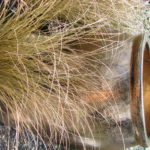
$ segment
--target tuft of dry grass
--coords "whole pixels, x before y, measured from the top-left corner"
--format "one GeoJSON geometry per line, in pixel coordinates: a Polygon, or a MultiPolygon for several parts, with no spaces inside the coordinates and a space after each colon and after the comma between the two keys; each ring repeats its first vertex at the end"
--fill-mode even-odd
{"type": "MultiPolygon", "coordinates": [[[[84,132],[86,126],[92,135],[90,120],[94,119],[92,115],[95,111],[99,113],[98,107],[89,103],[88,97],[85,101],[86,93],[95,93],[103,91],[102,83],[105,79],[104,74],[104,68],[109,69],[108,64],[110,64],[109,57],[112,57],[118,47],[122,45],[129,35],[131,36],[143,31],[142,18],[140,12],[143,6],[141,3],[134,0],[107,0],[109,1],[101,0],[39,0],[18,0],[14,1],[10,0],[6,1],[4,0],[0,8],[0,92],[1,114],[2,121],[6,122],[17,129],[18,133],[18,137],[22,130],[26,129],[33,133],[35,133],[42,138],[48,138],[50,142],[63,143],[69,144],[69,136],[73,134],[79,135],[84,132]]],[[[99,105],[106,97],[100,96],[99,105]]],[[[109,91],[108,95],[114,94],[109,91]]]]}

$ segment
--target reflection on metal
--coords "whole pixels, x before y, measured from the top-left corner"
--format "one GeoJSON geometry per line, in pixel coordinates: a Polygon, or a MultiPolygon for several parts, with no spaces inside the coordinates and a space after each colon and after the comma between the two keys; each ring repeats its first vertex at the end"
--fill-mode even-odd
{"type": "Polygon", "coordinates": [[[72,140],[75,144],[78,150],[121,150],[137,145],[142,145],[140,146],[146,147],[150,144],[148,136],[150,135],[150,95],[149,97],[146,95],[147,87],[150,91],[150,64],[149,49],[147,41],[147,35],[140,35],[134,39],[132,47],[131,61],[130,78],[130,90],[129,88],[130,95],[130,99],[126,100],[122,99],[116,100],[114,105],[112,101],[110,101],[110,105],[117,110],[117,114],[121,118],[112,120],[108,120],[96,118],[96,120],[92,129],[92,136],[89,132],[89,129],[79,136],[73,136],[72,140]],[[142,76],[144,71],[144,77],[142,76]],[[147,74],[147,69],[149,70],[147,74]],[[142,83],[144,79],[144,84],[142,83]]]}

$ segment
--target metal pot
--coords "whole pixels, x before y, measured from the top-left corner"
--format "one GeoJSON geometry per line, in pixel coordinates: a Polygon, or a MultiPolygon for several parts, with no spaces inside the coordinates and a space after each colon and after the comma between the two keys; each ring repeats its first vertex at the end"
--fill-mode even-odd
{"type": "Polygon", "coordinates": [[[130,94],[130,98],[127,100],[121,99],[115,102],[115,104],[111,103],[117,110],[118,114],[122,117],[116,121],[116,119],[108,123],[106,120],[99,120],[97,119],[94,127],[92,130],[92,135],[85,131],[82,137],[81,133],[81,137],[77,136],[73,136],[72,140],[77,149],[96,150],[122,150],[133,146],[138,145],[145,147],[150,146],[150,141],[148,137],[150,136],[150,96],[148,97],[148,93],[150,95],[150,82],[150,68],[150,59],[148,43],[147,41],[148,37],[144,34],[145,35],[140,35],[135,38],[133,42],[132,49],[131,59],[130,80],[130,88],[129,90],[130,94]]]}
{"type": "Polygon", "coordinates": [[[138,144],[145,147],[150,146],[150,141],[148,137],[150,136],[150,121],[149,123],[150,115],[150,97],[148,98],[147,96],[150,92],[149,90],[148,92],[148,88],[150,88],[150,70],[149,72],[150,66],[150,52],[148,40],[148,35],[144,34],[137,37],[136,37],[133,43],[132,54],[131,61],[131,65],[130,84],[131,104],[132,125],[132,126],[136,142],[138,144]]]}

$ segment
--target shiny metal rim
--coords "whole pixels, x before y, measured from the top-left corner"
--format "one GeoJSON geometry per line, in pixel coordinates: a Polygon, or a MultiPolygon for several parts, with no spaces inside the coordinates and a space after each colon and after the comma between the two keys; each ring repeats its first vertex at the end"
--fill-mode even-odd
{"type": "Polygon", "coordinates": [[[130,89],[131,107],[131,111],[133,127],[133,130],[137,144],[146,147],[150,146],[150,140],[147,134],[147,132],[145,120],[145,116],[144,112],[145,112],[144,108],[144,104],[143,87],[143,71],[144,53],[147,48],[148,50],[148,35],[144,34],[140,35],[134,39],[132,50],[131,61],[130,80],[130,89]]]}

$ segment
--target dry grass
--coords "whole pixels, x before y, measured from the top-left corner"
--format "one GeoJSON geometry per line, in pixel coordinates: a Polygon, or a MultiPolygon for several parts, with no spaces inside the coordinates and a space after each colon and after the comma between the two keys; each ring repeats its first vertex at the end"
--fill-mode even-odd
{"type": "MultiPolygon", "coordinates": [[[[2,117],[3,121],[16,126],[18,133],[23,129],[27,129],[32,132],[35,131],[39,136],[43,135],[49,138],[50,141],[56,141],[59,136],[59,142],[67,141],[70,134],[74,133],[80,136],[80,131],[84,132],[85,124],[91,133],[89,122],[92,118],[91,114],[95,111],[99,113],[99,110],[88,102],[90,100],[85,100],[85,95],[94,91],[100,92],[103,88],[102,83],[105,78],[103,72],[103,68],[107,68],[107,57],[111,57],[113,51],[115,52],[116,48],[123,43],[127,36],[122,35],[129,34],[133,35],[143,31],[142,25],[140,11],[143,6],[138,2],[134,0],[122,0],[118,2],[118,0],[67,0],[40,0],[36,1],[24,0],[16,1],[15,4],[10,4],[11,0],[7,0],[1,7],[0,20],[0,97],[2,117]],[[41,30],[48,24],[47,31],[41,30]],[[12,8],[8,7],[12,5],[12,8]]],[[[99,104],[104,99],[101,95],[99,104]]]]}

